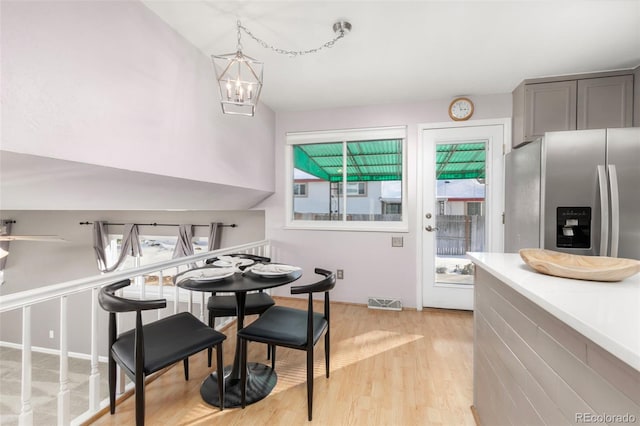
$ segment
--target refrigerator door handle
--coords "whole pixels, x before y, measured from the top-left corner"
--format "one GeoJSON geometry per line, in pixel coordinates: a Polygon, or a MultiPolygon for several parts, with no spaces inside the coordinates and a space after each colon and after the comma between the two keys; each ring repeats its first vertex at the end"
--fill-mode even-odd
{"type": "Polygon", "coordinates": [[[609,222],[608,193],[607,177],[605,167],[604,165],[598,165],[597,168],[599,184],[600,196],[601,221],[600,238],[600,247],[599,256],[607,256],[609,232],[608,224],[609,222]]]}
{"type": "Polygon", "coordinates": [[[615,165],[608,165],[609,184],[611,203],[611,242],[610,257],[618,257],[618,252],[620,225],[619,227],[620,219],[619,196],[618,186],[617,171],[615,165]]]}

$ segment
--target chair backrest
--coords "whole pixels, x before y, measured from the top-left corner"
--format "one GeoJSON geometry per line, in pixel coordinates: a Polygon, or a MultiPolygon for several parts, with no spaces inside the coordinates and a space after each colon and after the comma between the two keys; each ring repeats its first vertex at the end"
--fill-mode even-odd
{"type": "Polygon", "coordinates": [[[101,307],[106,311],[111,313],[120,312],[127,312],[149,310],[157,309],[166,307],[166,299],[144,300],[135,300],[123,298],[115,295],[116,291],[129,285],[131,281],[127,279],[113,284],[102,287],[98,296],[98,300],[101,307]]]}
{"type": "Polygon", "coordinates": [[[312,337],[314,333],[313,326],[313,317],[314,313],[313,308],[313,293],[324,292],[324,317],[329,325],[330,319],[330,308],[329,291],[335,287],[336,279],[335,273],[321,268],[315,268],[314,272],[319,275],[323,275],[324,279],[312,284],[301,286],[295,286],[291,287],[291,294],[308,294],[308,301],[307,334],[307,343],[311,348],[313,345],[313,339],[312,337]]]}
{"type": "Polygon", "coordinates": [[[110,350],[118,336],[116,317],[116,312],[136,312],[135,333],[134,337],[135,341],[135,359],[136,371],[141,370],[144,365],[144,342],[142,318],[141,311],[146,310],[158,309],[166,307],[166,299],[146,300],[136,300],[128,299],[116,296],[114,292],[129,285],[131,281],[127,279],[101,288],[98,297],[99,304],[105,311],[109,312],[109,326],[108,337],[110,350]]]}
{"type": "Polygon", "coordinates": [[[310,293],[327,292],[335,287],[336,279],[335,273],[321,268],[315,268],[314,272],[319,275],[323,275],[325,278],[315,283],[307,285],[301,286],[291,286],[291,294],[299,294],[310,293]]]}
{"type": "Polygon", "coordinates": [[[326,320],[328,329],[330,323],[329,300],[329,291],[333,289],[336,285],[336,273],[320,268],[315,268],[314,271],[316,274],[323,275],[323,279],[312,284],[303,285],[291,287],[291,294],[302,294],[307,293],[309,296],[309,300],[307,306],[307,344],[309,349],[313,347],[314,342],[313,341],[314,332],[313,327],[313,318],[314,314],[313,309],[313,293],[324,293],[324,319],[326,320]]]}
{"type": "MultiPolygon", "coordinates": [[[[227,255],[233,257],[238,257],[242,258],[251,259],[257,262],[261,262],[268,263],[271,261],[271,258],[262,256],[244,253],[237,253],[233,254],[227,255]]],[[[211,264],[219,259],[217,256],[213,258],[208,259],[204,262],[207,264],[211,264]]]]}

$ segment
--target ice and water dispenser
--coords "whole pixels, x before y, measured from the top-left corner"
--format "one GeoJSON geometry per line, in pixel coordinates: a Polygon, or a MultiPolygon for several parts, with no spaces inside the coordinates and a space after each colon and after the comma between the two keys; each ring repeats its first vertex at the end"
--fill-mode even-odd
{"type": "Polygon", "coordinates": [[[591,248],[591,207],[557,207],[556,237],[556,246],[559,248],[591,248]]]}

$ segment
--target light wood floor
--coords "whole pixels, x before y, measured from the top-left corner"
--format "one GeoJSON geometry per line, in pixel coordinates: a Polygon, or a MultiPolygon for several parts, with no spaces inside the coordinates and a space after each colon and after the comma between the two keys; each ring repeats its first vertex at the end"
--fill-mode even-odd
{"type": "MultiPolygon", "coordinates": [[[[324,377],[323,340],[316,345],[313,425],[475,425],[470,407],[472,403],[472,349],[473,317],[471,312],[426,309],[421,312],[406,310],[402,312],[371,310],[363,306],[332,304],[331,369],[329,380],[324,377]]],[[[151,425],[191,425],[204,424],[249,425],[261,424],[293,426],[307,424],[305,353],[278,347],[277,371],[278,382],[274,390],[267,398],[244,409],[236,408],[221,411],[202,402],[199,392],[200,384],[209,371],[206,365],[206,351],[190,359],[190,381],[184,382],[181,362],[146,387],[146,424],[151,425]]],[[[97,425],[134,425],[134,398],[129,398],[117,407],[115,415],[106,414],[93,423],[97,425]]],[[[255,343],[250,344],[249,360],[267,363],[265,346],[255,343]]],[[[225,365],[232,362],[235,339],[231,337],[225,341],[225,365]]],[[[307,302],[290,299],[278,299],[278,304],[304,308],[307,302]]],[[[235,327],[224,331],[229,336],[235,336],[235,327]]]]}

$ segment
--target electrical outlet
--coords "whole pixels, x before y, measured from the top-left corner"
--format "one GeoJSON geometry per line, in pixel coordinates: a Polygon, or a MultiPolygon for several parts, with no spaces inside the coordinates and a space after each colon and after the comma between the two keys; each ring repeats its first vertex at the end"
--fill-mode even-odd
{"type": "Polygon", "coordinates": [[[392,237],[392,247],[403,247],[403,237],[401,236],[397,236],[399,237],[392,237]]]}
{"type": "Polygon", "coordinates": [[[344,279],[344,271],[342,269],[338,269],[337,272],[337,279],[344,279]]]}
{"type": "Polygon", "coordinates": [[[49,337],[50,339],[54,339],[54,330],[49,330],[49,337]]]}

